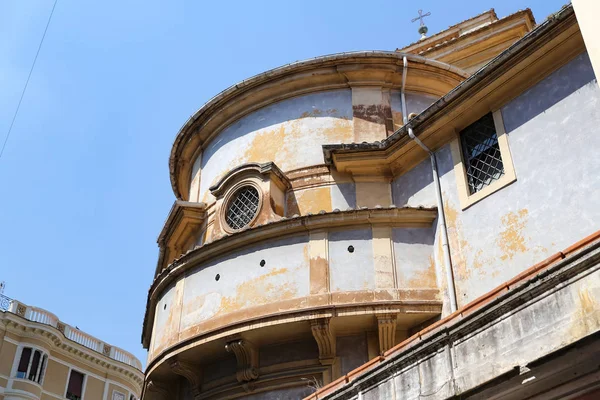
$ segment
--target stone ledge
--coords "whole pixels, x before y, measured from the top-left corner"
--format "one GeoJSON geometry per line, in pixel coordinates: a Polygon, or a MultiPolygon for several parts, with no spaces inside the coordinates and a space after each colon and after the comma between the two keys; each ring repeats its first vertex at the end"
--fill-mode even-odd
{"type": "Polygon", "coordinates": [[[161,292],[178,277],[190,269],[221,255],[248,245],[288,235],[311,232],[311,230],[336,228],[357,225],[385,224],[395,227],[430,227],[437,216],[437,208],[415,208],[411,207],[397,208],[393,206],[388,208],[379,208],[371,209],[367,208],[344,211],[336,210],[329,213],[323,211],[315,215],[310,214],[288,218],[284,218],[279,221],[242,230],[232,234],[224,236],[212,242],[207,242],[203,245],[187,252],[156,276],[149,290],[143,327],[142,340],[144,347],[148,348],[150,343],[151,327],[153,323],[156,302],[161,292]]]}
{"type": "Polygon", "coordinates": [[[389,300],[387,296],[377,296],[375,292],[360,291],[355,294],[359,297],[367,298],[361,302],[351,303],[333,302],[325,296],[317,295],[290,301],[311,301],[306,308],[282,308],[282,303],[268,304],[228,314],[220,318],[215,318],[204,324],[195,326],[183,332],[165,348],[161,349],[154,357],[150,354],[146,375],[148,376],[167,360],[188,349],[247,331],[251,330],[303,321],[309,322],[313,320],[322,318],[345,317],[368,314],[373,316],[392,313],[402,315],[409,315],[421,314],[429,318],[440,315],[442,310],[442,305],[437,288],[415,292],[425,292],[423,298],[410,297],[405,294],[410,290],[396,290],[395,300],[389,300]]]}

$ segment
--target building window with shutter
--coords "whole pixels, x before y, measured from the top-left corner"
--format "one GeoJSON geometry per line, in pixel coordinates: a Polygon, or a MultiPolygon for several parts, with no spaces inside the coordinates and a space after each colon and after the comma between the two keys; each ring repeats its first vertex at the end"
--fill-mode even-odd
{"type": "Polygon", "coordinates": [[[47,362],[47,355],[40,350],[29,348],[31,347],[23,347],[21,353],[19,363],[17,367],[16,378],[25,379],[41,384],[43,379],[47,362]]]}
{"type": "Polygon", "coordinates": [[[78,400],[82,399],[83,393],[84,374],[74,370],[71,370],[68,383],[66,395],[65,397],[70,400],[78,400]]]}
{"type": "Polygon", "coordinates": [[[21,357],[19,363],[16,376],[18,378],[24,379],[27,375],[28,368],[32,350],[31,348],[23,348],[21,353],[21,357]]]}
{"type": "Polygon", "coordinates": [[[460,202],[463,210],[516,180],[516,177],[508,144],[508,137],[504,128],[501,111],[499,110],[483,116],[462,130],[451,144],[454,167],[457,183],[460,202]]]}

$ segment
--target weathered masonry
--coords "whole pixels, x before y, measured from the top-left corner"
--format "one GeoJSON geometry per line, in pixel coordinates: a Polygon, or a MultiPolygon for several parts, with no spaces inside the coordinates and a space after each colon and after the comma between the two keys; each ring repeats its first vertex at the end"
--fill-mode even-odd
{"type": "Polygon", "coordinates": [[[594,389],[594,365],[568,370],[588,377],[572,383],[550,379],[558,362],[571,366],[581,348],[595,355],[600,293],[595,242],[591,241],[532,272],[527,269],[600,229],[600,157],[600,89],[573,8],[569,5],[538,26],[527,9],[501,19],[491,10],[395,52],[372,51],[337,54],[286,65],[244,81],[215,96],[186,122],[175,138],[169,164],[176,199],[158,240],[160,252],[147,304],[141,341],[149,351],[143,399],[216,399],[379,398],[416,399],[424,395],[522,398],[522,387],[534,396],[548,389],[548,382],[572,386],[569,393],[579,396],[594,389]],[[506,282],[512,282],[501,295],[496,288],[506,282]]]}

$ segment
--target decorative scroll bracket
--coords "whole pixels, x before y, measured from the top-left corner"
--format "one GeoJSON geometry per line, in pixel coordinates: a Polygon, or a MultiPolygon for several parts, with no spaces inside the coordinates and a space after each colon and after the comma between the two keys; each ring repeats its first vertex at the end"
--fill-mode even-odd
{"type": "Polygon", "coordinates": [[[169,364],[170,368],[174,373],[183,377],[187,380],[190,385],[192,393],[194,398],[198,398],[200,394],[202,386],[202,371],[200,367],[194,364],[185,362],[178,360],[171,360],[169,364]]]}
{"type": "Polygon", "coordinates": [[[239,382],[248,382],[258,378],[259,374],[258,369],[258,352],[254,345],[246,340],[242,339],[237,339],[226,344],[225,347],[226,351],[234,353],[237,361],[237,370],[236,377],[239,382]]]}
{"type": "Polygon", "coordinates": [[[319,361],[324,365],[330,365],[334,363],[336,354],[336,344],[335,335],[330,326],[330,318],[322,318],[311,321],[311,329],[313,336],[317,343],[319,350],[319,361]]]}
{"type": "Polygon", "coordinates": [[[382,354],[391,348],[395,345],[395,337],[397,322],[397,314],[383,314],[377,316],[380,354],[382,354]]]}
{"type": "Polygon", "coordinates": [[[158,382],[153,380],[149,380],[146,384],[146,390],[149,392],[153,393],[157,397],[163,400],[169,400],[171,397],[170,393],[166,385],[162,382],[158,382]]]}

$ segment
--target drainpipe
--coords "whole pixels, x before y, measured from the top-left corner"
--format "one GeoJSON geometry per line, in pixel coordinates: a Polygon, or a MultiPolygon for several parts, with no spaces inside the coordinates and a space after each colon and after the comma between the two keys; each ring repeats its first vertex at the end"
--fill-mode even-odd
{"type": "Polygon", "coordinates": [[[451,312],[457,311],[457,303],[455,286],[449,248],[445,214],[436,158],[435,153],[428,148],[420,139],[416,137],[408,121],[407,109],[404,90],[405,86],[408,64],[406,56],[403,56],[403,68],[401,92],[401,97],[403,120],[404,125],[408,125],[408,131],[409,137],[415,141],[421,148],[429,154],[431,162],[434,183],[439,217],[439,224],[441,232],[442,249],[443,255],[450,301],[451,312]]]}

